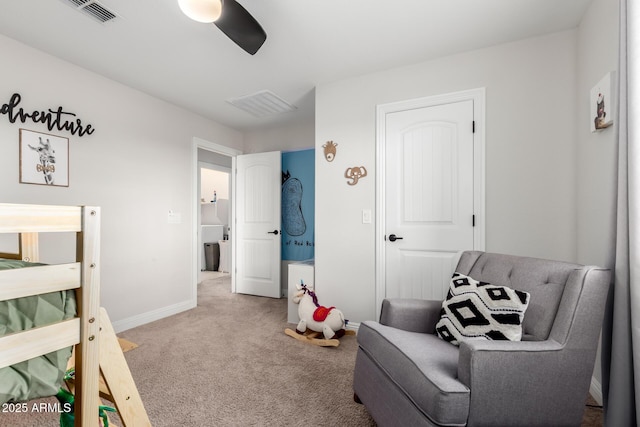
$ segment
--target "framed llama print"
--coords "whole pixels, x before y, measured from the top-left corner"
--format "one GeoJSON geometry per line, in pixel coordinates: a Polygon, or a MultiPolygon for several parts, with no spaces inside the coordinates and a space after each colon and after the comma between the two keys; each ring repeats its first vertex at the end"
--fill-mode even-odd
{"type": "Polygon", "coordinates": [[[69,142],[68,138],[32,131],[20,128],[20,183],[69,187],[69,142]]]}
{"type": "Polygon", "coordinates": [[[612,82],[613,84],[612,72],[608,72],[591,90],[590,97],[591,128],[591,132],[595,132],[610,127],[613,123],[613,108],[614,104],[613,99],[613,91],[612,82]]]}

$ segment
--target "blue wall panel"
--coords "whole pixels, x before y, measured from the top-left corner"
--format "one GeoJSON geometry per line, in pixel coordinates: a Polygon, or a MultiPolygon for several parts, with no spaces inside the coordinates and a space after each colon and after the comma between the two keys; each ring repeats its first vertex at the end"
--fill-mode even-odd
{"type": "Polygon", "coordinates": [[[282,153],[282,260],[292,260],[297,261],[310,259],[314,258],[314,211],[315,189],[315,149],[282,153]]]}

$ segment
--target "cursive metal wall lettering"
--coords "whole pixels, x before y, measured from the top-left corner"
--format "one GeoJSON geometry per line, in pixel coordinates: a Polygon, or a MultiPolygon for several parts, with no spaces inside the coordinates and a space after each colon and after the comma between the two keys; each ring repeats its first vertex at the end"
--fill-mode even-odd
{"type": "Polygon", "coordinates": [[[22,107],[18,108],[21,98],[20,94],[14,93],[8,103],[3,104],[0,108],[0,114],[6,115],[11,123],[15,123],[18,120],[23,123],[30,121],[34,123],[42,123],[46,125],[49,130],[67,131],[74,135],[81,137],[86,134],[91,135],[95,130],[90,124],[83,125],[81,119],[75,118],[76,114],[64,111],[61,105],[55,110],[49,109],[46,111],[39,111],[25,112],[22,107]]]}

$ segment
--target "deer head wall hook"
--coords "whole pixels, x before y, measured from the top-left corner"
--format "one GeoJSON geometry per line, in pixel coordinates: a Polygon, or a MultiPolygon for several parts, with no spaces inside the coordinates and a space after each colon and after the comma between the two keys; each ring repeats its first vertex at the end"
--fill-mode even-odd
{"type": "Polygon", "coordinates": [[[328,162],[332,162],[334,159],[336,155],[336,148],[338,144],[333,142],[334,141],[327,141],[327,143],[322,146],[324,149],[324,154],[325,158],[328,162]]]}

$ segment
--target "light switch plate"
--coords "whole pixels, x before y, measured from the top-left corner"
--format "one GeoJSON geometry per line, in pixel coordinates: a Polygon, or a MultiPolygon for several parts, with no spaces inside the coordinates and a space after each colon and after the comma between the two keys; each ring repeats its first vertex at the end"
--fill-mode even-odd
{"type": "Polygon", "coordinates": [[[365,224],[371,224],[372,222],[372,211],[369,209],[364,209],[362,212],[362,223],[365,224]]]}
{"type": "Polygon", "coordinates": [[[169,224],[180,224],[181,222],[181,215],[179,212],[175,212],[171,210],[169,210],[167,220],[169,224]]]}

